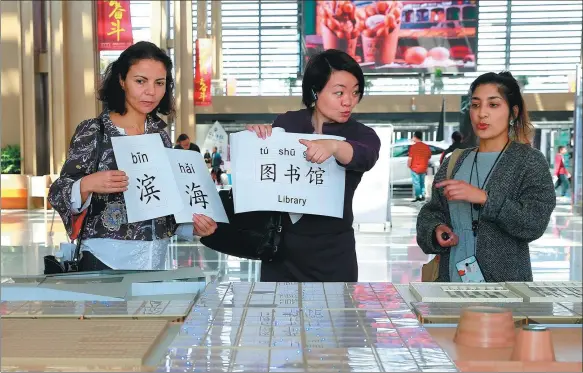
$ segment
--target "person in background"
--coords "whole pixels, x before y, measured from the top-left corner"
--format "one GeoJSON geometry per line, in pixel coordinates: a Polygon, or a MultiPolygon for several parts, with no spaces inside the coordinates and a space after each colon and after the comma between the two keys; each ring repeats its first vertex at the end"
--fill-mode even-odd
{"type": "Polygon", "coordinates": [[[440,160],[440,165],[444,160],[447,155],[457,149],[463,149],[464,147],[463,142],[462,144],[463,138],[461,132],[457,131],[453,132],[453,133],[451,137],[453,142],[452,143],[442,154],[440,160]]]}
{"type": "MultiPolygon", "coordinates": [[[[374,130],[352,118],[352,110],[363,99],[365,80],[361,66],[347,53],[338,50],[330,49],[311,57],[306,67],[302,83],[302,101],[305,106],[302,110],[285,112],[275,119],[273,127],[279,127],[290,133],[334,135],[344,137],[346,141],[324,139],[311,141],[303,139],[299,142],[306,147],[306,160],[316,165],[321,164],[333,156],[338,164],[346,169],[343,201],[344,211],[341,218],[307,214],[296,216],[282,214],[282,239],[278,256],[271,262],[265,261],[261,262],[261,282],[358,282],[358,266],[353,225],[353,196],[365,172],[372,169],[379,157],[380,140],[374,130]]],[[[212,219],[202,215],[196,215],[193,230],[202,237],[215,234],[226,236],[212,219]]],[[[251,125],[246,128],[264,140],[271,135],[272,125],[251,125]]],[[[250,195],[245,198],[262,198],[260,190],[254,195],[250,195]]]]}
{"type": "Polygon", "coordinates": [[[472,261],[478,265],[484,282],[533,281],[529,243],[544,235],[557,202],[547,158],[530,144],[535,130],[530,121],[518,82],[509,72],[481,74],[470,86],[470,117],[473,130],[479,141],[479,147],[464,150],[453,166],[451,177],[447,177],[448,165],[452,158],[447,158],[435,176],[431,200],[421,208],[417,220],[417,243],[425,254],[440,254],[438,282],[469,282],[464,270],[466,264],[472,261]]]}
{"type": "Polygon", "coordinates": [[[567,152],[567,148],[564,146],[559,146],[557,154],[555,155],[554,166],[554,174],[557,178],[555,185],[555,190],[561,187],[560,196],[563,197],[567,197],[570,189],[570,182],[569,180],[571,176],[565,165],[565,155],[567,152]]]}
{"type": "Polygon", "coordinates": [[[223,164],[221,155],[218,151],[218,148],[215,146],[211,155],[211,166],[213,171],[218,172],[221,168],[222,162],[223,164]]]}
{"type": "Polygon", "coordinates": [[[415,195],[415,199],[411,202],[425,201],[425,178],[432,153],[430,147],[426,144],[422,142],[422,132],[418,131],[414,133],[413,140],[414,144],[409,147],[409,151],[408,166],[411,170],[413,188],[415,195]]]}
{"type": "Polygon", "coordinates": [[[186,134],[181,134],[177,139],[176,143],[177,143],[174,149],[192,150],[200,153],[200,149],[196,144],[192,143],[191,142],[189,138],[186,134]]]}
{"type": "Polygon", "coordinates": [[[209,149],[206,149],[204,155],[204,160],[208,167],[209,169],[211,166],[211,156],[208,150],[209,149]]]}
{"type": "Polygon", "coordinates": [[[217,168],[219,169],[212,169],[211,172],[211,177],[213,181],[214,181],[216,185],[220,185],[220,186],[224,185],[224,183],[222,177],[223,173],[224,173],[221,168],[217,168]]]}
{"type": "MultiPolygon", "coordinates": [[[[166,256],[171,237],[176,233],[180,235],[173,215],[132,223],[127,222],[126,206],[123,192],[128,190],[128,177],[124,171],[118,169],[111,143],[112,137],[131,136],[146,134],[159,134],[165,147],[170,148],[172,143],[165,129],[167,125],[157,114],[170,115],[174,110],[172,61],[165,52],[152,43],[141,41],[124,50],[116,61],[109,65],[103,78],[98,94],[99,100],[105,104],[106,109],[96,118],[85,120],[78,125],[70,143],[68,154],[58,179],[50,186],[48,200],[61,217],[69,237],[73,235],[74,227],[85,212],[86,229],[78,235],[82,238],[79,271],[94,271],[110,269],[123,270],[165,270],[166,256]],[[95,151],[101,123],[104,128],[100,155],[95,151]],[[98,156],[100,160],[97,170],[92,169],[98,156]]],[[[181,224],[179,231],[184,231],[186,236],[192,237],[192,224],[181,224]]]]}

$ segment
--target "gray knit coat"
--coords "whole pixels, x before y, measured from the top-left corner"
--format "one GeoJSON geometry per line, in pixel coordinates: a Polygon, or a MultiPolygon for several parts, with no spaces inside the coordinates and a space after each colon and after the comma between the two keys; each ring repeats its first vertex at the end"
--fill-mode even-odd
{"type": "MultiPolygon", "coordinates": [[[[512,142],[502,156],[492,173],[485,189],[488,193],[488,199],[482,210],[479,223],[476,246],[476,257],[487,282],[522,281],[533,281],[529,249],[529,242],[536,240],[544,234],[556,204],[556,196],[548,162],[542,153],[528,145],[512,142]]],[[[435,184],[445,180],[449,159],[446,159],[435,176],[431,200],[422,207],[417,219],[417,243],[426,254],[441,254],[438,281],[445,282],[450,281],[449,270],[449,248],[442,248],[436,243],[435,228],[441,224],[451,225],[448,202],[443,193],[443,188],[435,189],[435,184]]],[[[466,149],[458,159],[454,167],[452,179],[466,157],[471,153],[473,149],[466,149]]]]}

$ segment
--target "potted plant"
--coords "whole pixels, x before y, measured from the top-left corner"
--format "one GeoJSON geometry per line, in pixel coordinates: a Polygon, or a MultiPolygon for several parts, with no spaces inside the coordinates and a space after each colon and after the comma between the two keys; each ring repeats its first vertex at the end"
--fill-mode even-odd
{"type": "Polygon", "coordinates": [[[9,145],[1,149],[0,154],[0,158],[1,174],[21,174],[21,162],[20,147],[17,145],[9,145]]]}
{"type": "Polygon", "coordinates": [[[289,92],[289,96],[292,96],[293,94],[293,89],[296,85],[297,79],[298,81],[297,77],[287,77],[289,78],[285,78],[285,82],[287,87],[288,87],[289,92]]]}
{"type": "Polygon", "coordinates": [[[364,88],[364,93],[369,94],[370,92],[370,90],[373,85],[372,80],[367,78],[365,79],[364,88]]]}
{"type": "Polygon", "coordinates": [[[528,77],[524,75],[521,75],[517,77],[517,81],[521,91],[521,93],[524,89],[529,83],[528,77]]]}
{"type": "Polygon", "coordinates": [[[431,93],[433,94],[437,93],[437,94],[441,93],[444,87],[443,78],[443,72],[440,68],[436,68],[433,74],[432,75],[432,82],[431,93]]]}
{"type": "Polygon", "coordinates": [[[27,208],[28,202],[28,176],[21,174],[21,157],[20,146],[16,145],[9,145],[1,149],[0,153],[1,177],[1,208],[6,209],[23,209],[27,208]]]}

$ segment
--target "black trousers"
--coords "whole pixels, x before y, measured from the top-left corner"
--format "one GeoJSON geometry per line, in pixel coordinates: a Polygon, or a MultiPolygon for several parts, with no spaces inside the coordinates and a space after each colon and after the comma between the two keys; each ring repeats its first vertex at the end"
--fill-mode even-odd
{"type": "Polygon", "coordinates": [[[97,258],[89,251],[83,251],[81,260],[79,261],[78,272],[107,270],[111,268],[106,265],[97,258]]]}
{"type": "Polygon", "coordinates": [[[260,282],[358,282],[358,266],[355,248],[355,239],[353,229],[339,234],[324,234],[317,236],[303,236],[287,233],[284,238],[280,257],[271,262],[262,261],[261,266],[260,282]]]}

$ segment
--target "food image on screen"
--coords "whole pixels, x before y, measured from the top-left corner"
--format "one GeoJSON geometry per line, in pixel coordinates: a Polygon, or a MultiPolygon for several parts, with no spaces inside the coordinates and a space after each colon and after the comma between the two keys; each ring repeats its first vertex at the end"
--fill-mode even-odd
{"type": "Polygon", "coordinates": [[[476,59],[478,12],[477,0],[423,1],[418,0],[362,1],[334,1],[316,0],[315,35],[305,35],[306,59],[322,50],[337,49],[344,51],[360,63],[366,74],[379,74],[395,72],[432,71],[438,68],[445,72],[455,72],[476,71],[476,59]]]}

